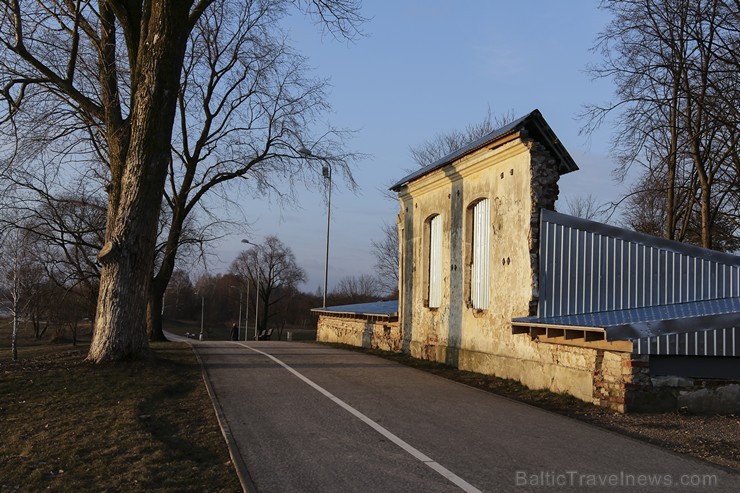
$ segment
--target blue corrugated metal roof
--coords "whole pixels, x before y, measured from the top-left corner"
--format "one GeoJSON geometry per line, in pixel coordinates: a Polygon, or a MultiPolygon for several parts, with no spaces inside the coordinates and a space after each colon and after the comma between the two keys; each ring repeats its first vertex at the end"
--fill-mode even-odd
{"type": "Polygon", "coordinates": [[[694,330],[720,329],[740,325],[740,298],[725,298],[720,299],[665,305],[619,310],[546,317],[525,317],[513,319],[512,324],[519,326],[526,326],[530,324],[559,326],[588,327],[605,329],[608,340],[628,340],[657,335],[688,332],[694,330]]]}
{"type": "Polygon", "coordinates": [[[632,230],[590,220],[546,209],[541,209],[541,223],[546,224],[552,224],[600,235],[675,252],[717,262],[721,262],[729,265],[740,266],[740,256],[729,253],[709,249],[688,243],[671,240],[632,230]]]}
{"type": "Polygon", "coordinates": [[[346,305],[321,308],[315,308],[311,310],[313,312],[331,314],[344,314],[366,316],[373,316],[394,317],[398,316],[398,300],[392,300],[390,301],[383,301],[367,303],[346,305]]]}
{"type": "Polygon", "coordinates": [[[554,154],[560,159],[559,167],[561,174],[579,169],[574,161],[544,119],[538,109],[536,109],[528,114],[500,128],[494,130],[488,134],[470,143],[434,162],[417,170],[403,178],[389,189],[396,192],[402,187],[410,182],[446,165],[493,142],[498,139],[516,131],[520,130],[529,125],[543,139],[546,144],[555,150],[554,154]]]}

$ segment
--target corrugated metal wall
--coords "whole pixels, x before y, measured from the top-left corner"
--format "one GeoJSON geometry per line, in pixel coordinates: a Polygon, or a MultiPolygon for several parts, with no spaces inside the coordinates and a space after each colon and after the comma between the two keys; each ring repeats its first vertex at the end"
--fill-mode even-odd
{"type": "Polygon", "coordinates": [[[740,296],[740,257],[707,250],[638,233],[542,209],[540,229],[540,259],[539,316],[543,317],[635,308],[740,296]]]}
{"type": "Polygon", "coordinates": [[[695,356],[722,356],[731,357],[740,356],[740,329],[736,327],[675,334],[668,334],[652,337],[641,338],[633,341],[634,352],[637,354],[695,356]]]}

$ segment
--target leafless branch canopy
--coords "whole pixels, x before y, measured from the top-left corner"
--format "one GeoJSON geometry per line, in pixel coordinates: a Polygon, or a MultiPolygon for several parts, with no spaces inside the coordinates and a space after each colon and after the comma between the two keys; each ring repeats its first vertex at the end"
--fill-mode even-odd
{"type": "Polygon", "coordinates": [[[638,187],[650,194],[663,193],[663,200],[626,201],[628,205],[651,205],[662,208],[653,215],[664,215],[662,236],[687,242],[692,237],[708,248],[731,248],[731,243],[719,237],[737,238],[740,227],[736,220],[738,197],[738,132],[740,93],[740,68],[738,53],[740,46],[740,12],[737,1],[713,0],[627,0],[623,1],[604,1],[602,7],[612,14],[612,21],[600,35],[594,49],[604,57],[602,63],[590,68],[595,78],[612,78],[617,88],[614,100],[608,104],[587,106],[582,115],[585,133],[593,132],[609,118],[613,118],[615,130],[613,149],[619,165],[614,175],[621,180],[634,170],[642,175],[638,187]],[[696,226],[692,217],[701,219],[696,226]]]}

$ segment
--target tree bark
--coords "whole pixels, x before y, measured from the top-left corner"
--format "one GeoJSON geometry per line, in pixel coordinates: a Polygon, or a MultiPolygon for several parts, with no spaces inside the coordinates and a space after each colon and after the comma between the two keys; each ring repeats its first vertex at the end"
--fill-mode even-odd
{"type": "Polygon", "coordinates": [[[147,306],[147,334],[150,341],[166,341],[167,339],[163,331],[163,319],[162,315],[163,305],[163,297],[153,287],[152,285],[147,306]]]}
{"type": "Polygon", "coordinates": [[[679,136],[678,121],[678,108],[680,84],[680,72],[683,68],[679,68],[678,73],[674,73],[674,79],[672,83],[672,90],[670,107],[669,122],[670,139],[669,150],[667,161],[667,182],[666,205],[666,226],[665,237],[670,240],[676,240],[676,225],[677,221],[675,193],[676,181],[676,174],[678,158],[678,140],[679,136]]]}
{"type": "Polygon", "coordinates": [[[713,249],[712,234],[711,236],[712,226],[711,193],[712,194],[711,186],[707,181],[703,180],[701,183],[702,196],[701,194],[701,235],[702,247],[709,249],[713,249]]]}
{"type": "Polygon", "coordinates": [[[17,341],[18,337],[19,325],[19,318],[16,311],[16,306],[14,306],[13,326],[11,340],[11,347],[12,357],[13,361],[17,361],[18,357],[17,341]]]}
{"type": "Polygon", "coordinates": [[[187,214],[187,208],[186,204],[189,191],[191,186],[194,166],[190,166],[182,187],[175,201],[172,220],[164,250],[162,263],[157,274],[153,277],[147,310],[147,331],[150,341],[163,341],[167,340],[163,332],[162,324],[163,302],[165,292],[174,271],[176,258],[181,238],[184,221],[187,214]]]}
{"type": "MultiPolygon", "coordinates": [[[[147,16],[141,20],[143,24],[135,60],[131,60],[132,72],[132,102],[128,125],[130,136],[116,134],[116,125],[106,127],[112,152],[110,157],[111,175],[106,242],[98,257],[102,265],[100,286],[93,337],[87,359],[96,363],[140,355],[148,350],[147,315],[158,221],[170,151],[170,144],[180,75],[188,33],[188,8],[172,6],[170,2],[160,0],[151,2],[147,16]],[[123,152],[115,152],[118,148],[127,150],[121,162],[123,152]]],[[[111,70],[103,64],[102,71],[111,70]]]]}

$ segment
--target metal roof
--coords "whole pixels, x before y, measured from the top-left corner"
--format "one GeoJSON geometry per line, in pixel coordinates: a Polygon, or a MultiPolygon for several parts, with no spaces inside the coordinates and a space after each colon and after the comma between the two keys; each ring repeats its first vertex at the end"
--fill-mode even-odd
{"type": "Polygon", "coordinates": [[[390,301],[383,301],[367,303],[346,305],[311,309],[311,312],[329,314],[340,314],[362,316],[398,317],[398,300],[392,300],[390,301]]]}
{"type": "Polygon", "coordinates": [[[598,312],[545,317],[524,317],[512,319],[512,323],[517,326],[527,326],[531,324],[539,326],[550,326],[582,328],[587,327],[604,330],[608,340],[629,340],[666,334],[683,333],[698,330],[723,329],[730,327],[740,326],[740,298],[724,298],[685,303],[598,312]]]}
{"type": "Polygon", "coordinates": [[[495,130],[436,161],[413,172],[400,180],[389,189],[396,192],[409,183],[464,156],[482,148],[505,136],[521,130],[527,130],[534,137],[546,144],[559,161],[559,172],[563,174],[579,169],[568,152],[546,122],[539,111],[535,109],[534,111],[502,127],[495,130]]]}
{"type": "Polygon", "coordinates": [[[668,239],[612,225],[594,221],[546,209],[541,209],[541,222],[563,226],[570,228],[620,239],[626,241],[642,244],[704,259],[728,264],[734,266],[740,266],[740,256],[730,253],[713,250],[687,243],[668,239]]]}

